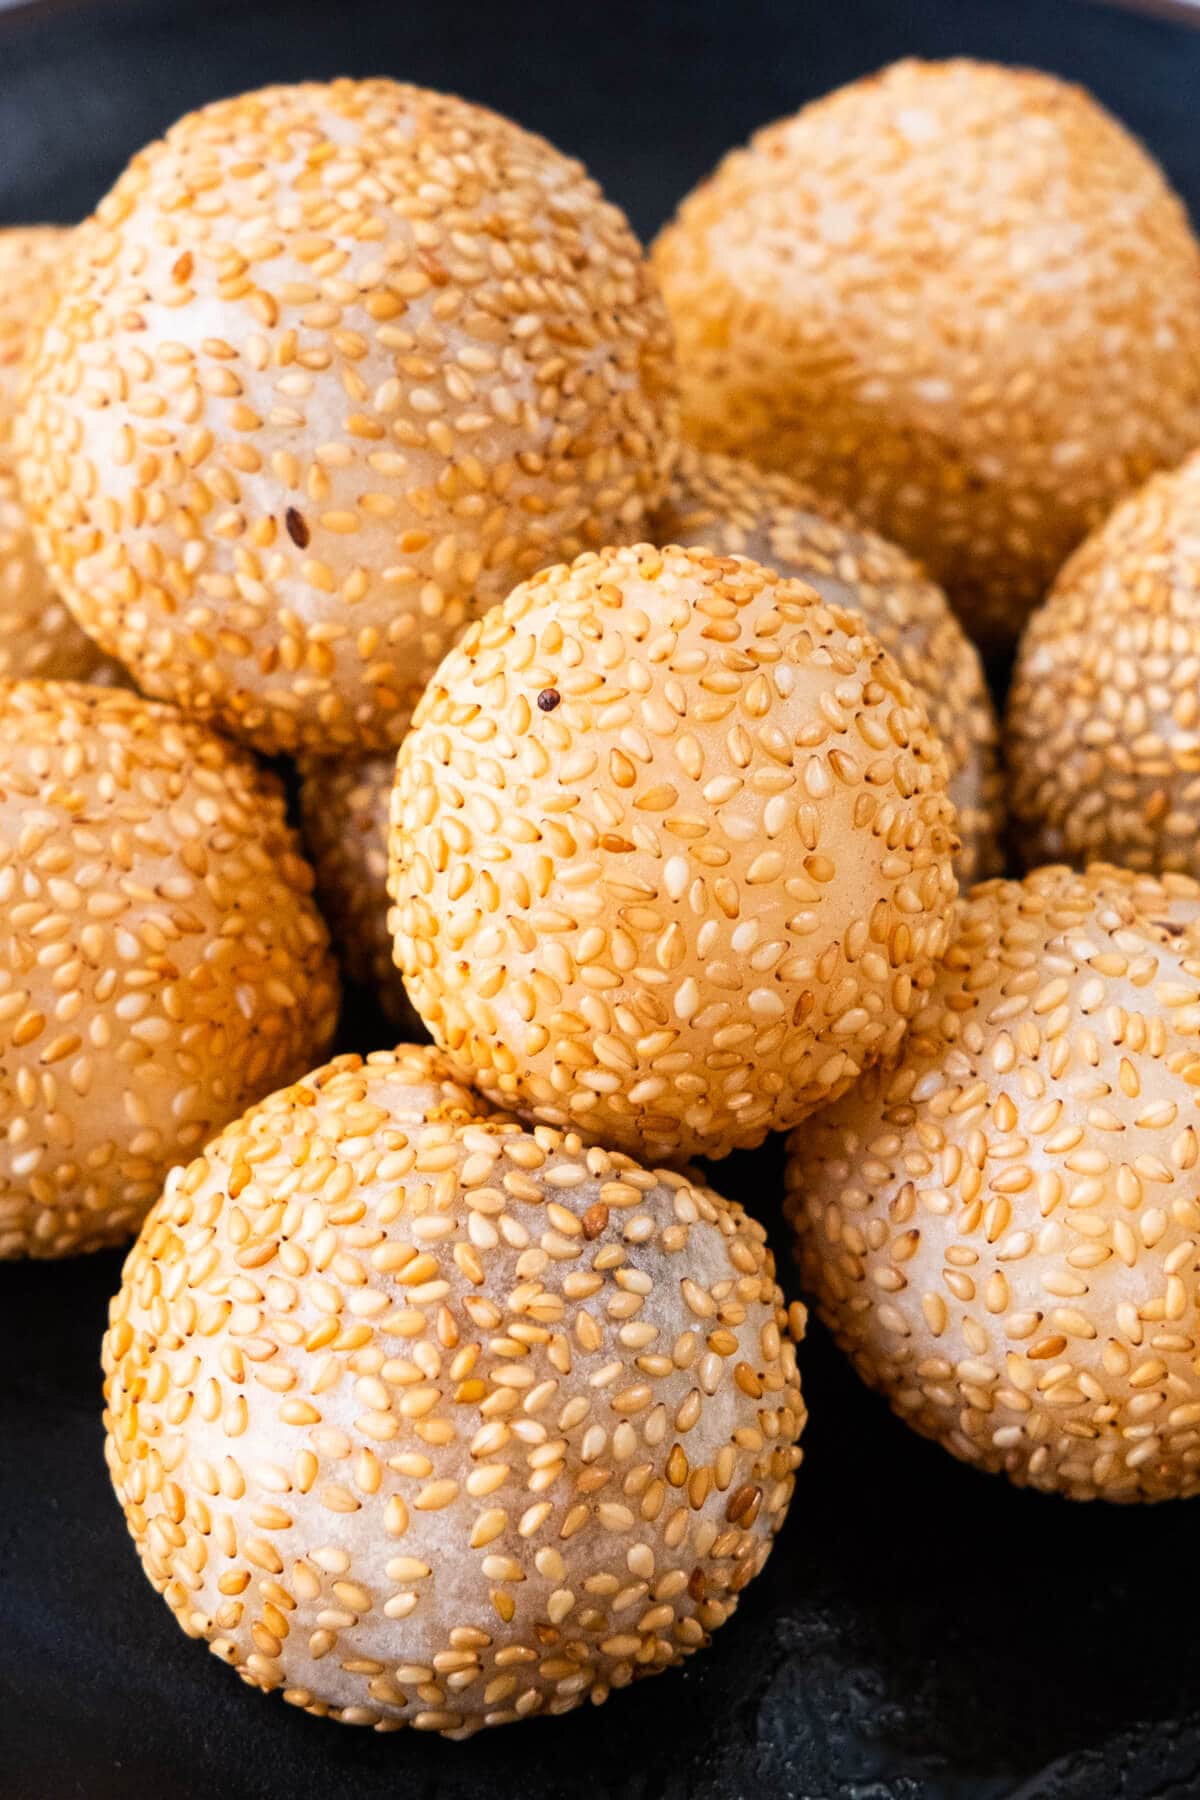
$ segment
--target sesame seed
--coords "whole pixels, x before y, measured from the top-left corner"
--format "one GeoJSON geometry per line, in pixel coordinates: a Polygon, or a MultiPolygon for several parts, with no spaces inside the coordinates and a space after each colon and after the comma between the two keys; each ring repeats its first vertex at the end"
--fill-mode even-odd
{"type": "Polygon", "coordinates": [[[1079,1498],[1150,1500],[1200,1493],[1198,1342],[1192,1327],[1200,1211],[1174,1171],[1178,1116],[1191,1109],[1200,1071],[1191,1019],[1200,1002],[1200,885],[1182,874],[1155,878],[1096,862],[1084,873],[1049,865],[1019,881],[985,882],[960,903],[957,935],[895,1063],[865,1079],[789,1141],[787,1214],[796,1232],[801,1272],[833,1334],[864,1380],[884,1393],[902,1419],[961,1459],[1018,1483],[1079,1498]]]}
{"type": "Polygon", "coordinates": [[[301,764],[300,811],[305,843],[315,871],[318,898],[346,976],[371,994],[400,1033],[415,1036],[417,1022],[393,959],[387,888],[387,830],[395,760],[391,752],[359,759],[307,759],[301,764]]]}
{"type": "Polygon", "coordinates": [[[44,304],[47,287],[62,260],[71,235],[64,227],[40,226],[0,230],[0,678],[48,678],[89,681],[109,685],[124,681],[122,671],[85,635],[54,588],[36,550],[29,521],[18,492],[11,439],[21,365],[32,320],[44,304]]]}
{"type": "Polygon", "coordinates": [[[1153,478],[1114,512],[1067,563],[1021,639],[1005,726],[1013,805],[1020,829],[1018,843],[1026,862],[1111,860],[1136,871],[1200,874],[1197,817],[1200,800],[1200,610],[1189,569],[1200,506],[1200,458],[1192,456],[1177,471],[1153,478]]]}
{"type": "Polygon", "coordinates": [[[386,1730],[404,1724],[461,1736],[486,1726],[566,1710],[693,1654],[762,1566],[790,1499],[805,1419],[792,1332],[762,1227],[713,1192],[543,1126],[530,1134],[465,1091],[439,1050],[404,1047],[366,1058],[345,1055],[257,1105],[172,1176],[129,1257],[104,1344],[108,1465],[146,1571],[184,1625],[250,1681],[318,1714],[386,1730]],[[697,1313],[708,1321],[708,1346],[646,1365],[609,1302],[630,1299],[665,1344],[681,1343],[697,1313]],[[528,1246],[549,1224],[595,1278],[586,1296],[572,1299],[559,1263],[528,1260],[528,1246]],[[610,1214],[636,1205],[636,1240],[611,1239],[610,1214]],[[686,1458],[666,1426],[694,1395],[686,1458]],[[483,1194],[496,1232],[483,1248],[468,1239],[483,1194]],[[293,1379],[285,1397],[253,1378],[279,1360],[293,1379]],[[735,1385],[714,1383],[706,1360],[747,1372],[735,1385]],[[448,1229],[430,1238],[415,1229],[433,1216],[448,1229]],[[697,1356],[708,1386],[696,1389],[688,1366],[697,1356]],[[456,1252],[466,1245],[476,1260],[465,1273],[456,1252]]]}
{"type": "MultiPolygon", "coordinates": [[[[784,474],[763,472],[733,457],[683,447],[666,497],[649,522],[656,541],[712,550],[720,555],[749,557],[787,577],[806,581],[831,605],[859,613],[920,696],[945,749],[962,845],[956,862],[960,879],[967,884],[1000,871],[1004,811],[995,715],[978,654],[955,617],[942,591],[899,549],[856,524],[840,504],[810,492],[784,474]]],[[[772,841],[784,830],[789,808],[786,793],[769,797],[762,816],[763,837],[772,841]]],[[[813,799],[829,792],[825,765],[814,758],[805,769],[805,786],[813,799]]],[[[699,762],[688,772],[698,779],[699,762]]],[[[674,731],[673,715],[664,730],[674,731]]]]}
{"type": "Polygon", "coordinates": [[[395,747],[423,685],[467,622],[542,564],[630,534],[662,491],[675,437],[673,347],[664,307],[635,234],[580,165],[500,116],[452,97],[381,79],[270,87],[191,112],[137,157],[70,242],[50,308],[31,333],[27,400],[16,430],[29,516],[58,588],[87,631],[132,669],[141,687],[269,752],[363,753],[395,747]]]}
{"type": "Polygon", "coordinates": [[[1200,255],[1182,204],[1144,149],[1081,89],[1041,73],[958,59],[935,64],[911,59],[843,88],[760,132],[687,197],[652,252],[678,337],[685,435],[701,448],[742,454],[846,502],[861,519],[920,558],[947,590],[969,634],[988,649],[1008,649],[1069,552],[1118,500],[1157,468],[1174,466],[1200,439],[1200,255]]]}
{"type": "Polygon", "coordinates": [[[954,816],[944,755],[912,686],[858,617],[747,559],[645,544],[596,552],[542,571],[471,628],[429,687],[399,754],[391,801],[390,876],[394,954],[409,996],[433,1038],[491,1103],[659,1162],[750,1147],[847,1088],[864,1067],[895,1050],[945,945],[953,893],[954,816]],[[813,806],[803,781],[814,762],[828,772],[828,793],[813,806]],[[561,704],[546,714],[534,704],[553,674],[561,704]]]}
{"type": "MultiPolygon", "coordinates": [[[[58,682],[9,683],[0,694],[0,1018],[6,1042],[0,1121],[0,1256],[57,1256],[119,1242],[134,1232],[173,1165],[187,1160],[239,1109],[301,1072],[327,1047],[335,1027],[339,994],[325,930],[312,899],[312,876],[286,819],[283,789],[248,756],[171,708],[115,689],[58,682]]],[[[205,1306],[196,1320],[202,1334],[220,1324],[205,1306]]]]}

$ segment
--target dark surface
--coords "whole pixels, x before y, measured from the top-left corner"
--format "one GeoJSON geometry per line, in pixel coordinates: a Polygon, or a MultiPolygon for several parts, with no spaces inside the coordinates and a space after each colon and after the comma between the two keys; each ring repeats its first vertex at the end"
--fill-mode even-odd
{"type": "MultiPolygon", "coordinates": [[[[965,1471],[907,1434],[854,1380],[815,1329],[802,1361],[813,1419],[792,1515],[768,1569],[706,1655],[595,1710],[450,1745],[412,1733],[384,1738],[311,1720],[250,1691],[181,1633],[140,1574],[101,1462],[98,1344],[120,1256],[54,1266],[0,1266],[4,1364],[0,1377],[0,1800],[333,1800],[401,1795],[407,1800],[740,1800],[829,1800],[1174,1799],[1200,1795],[1200,1579],[1194,1505],[1125,1511],[1042,1500],[965,1471]]],[[[685,189],[754,125],[903,52],[980,54],[1035,63],[1087,82],[1150,143],[1200,214],[1200,33],[1066,0],[1000,0],[994,4],[732,0],[726,5],[472,6],[445,0],[326,5],[178,4],[73,5],[65,0],[40,19],[0,13],[0,219],[73,218],[95,200],[129,154],[188,105],[269,79],[380,71],[454,89],[508,111],[585,158],[646,234],[685,189]]],[[[724,1165],[717,1181],[777,1222],[778,1160],[769,1153],[724,1165]]],[[[361,1011],[348,1036],[365,1049],[385,1036],[361,1011]]]]}
{"type": "Polygon", "coordinates": [[[193,105],[267,81],[379,73],[449,89],[508,113],[584,160],[645,236],[656,230],[690,186],[758,125],[899,56],[969,54],[1037,65],[1086,84],[1153,148],[1200,218],[1200,154],[1195,118],[1200,94],[1200,31],[1079,0],[699,0],[388,0],[52,0],[0,14],[0,220],[73,219],[90,209],[134,151],[193,105]]]}

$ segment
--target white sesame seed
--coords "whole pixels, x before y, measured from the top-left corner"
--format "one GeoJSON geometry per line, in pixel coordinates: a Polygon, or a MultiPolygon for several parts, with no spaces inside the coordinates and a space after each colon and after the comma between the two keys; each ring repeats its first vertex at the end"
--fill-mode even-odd
{"type": "Polygon", "coordinates": [[[1200,1211],[1171,1167],[1177,1116],[1192,1109],[1200,1068],[1191,1013],[1200,1005],[1200,885],[1181,875],[1154,879],[1097,862],[1082,874],[1049,865],[1019,881],[983,883],[962,903],[955,940],[893,1066],[875,1072],[790,1140],[787,1212],[797,1233],[802,1274],[828,1324],[865,1381],[881,1390],[908,1424],[968,1462],[1028,1485],[1081,1498],[1152,1500],[1200,1492],[1200,1437],[1193,1412],[1200,1399],[1194,1314],[1200,1211]],[[990,1053],[1001,1040],[1014,1050],[998,1062],[990,1053]]]}
{"type": "Polygon", "coordinates": [[[1200,873],[1200,611],[1194,572],[1200,517],[1200,458],[1190,457],[1177,471],[1153,478],[1086,541],[1062,570],[1045,604],[1031,618],[1019,650],[1006,722],[1013,808],[1019,823],[1018,843],[1027,862],[1111,860],[1136,871],[1200,873]]]}
{"type": "Polygon", "coordinates": [[[72,240],[53,305],[32,336],[26,406],[18,427],[26,505],[55,581],[86,629],[133,670],[141,687],[270,751],[363,752],[395,746],[424,682],[465,624],[543,563],[630,533],[662,490],[675,435],[672,344],[662,303],[630,226],[577,164],[502,117],[454,98],[380,79],[268,88],[192,112],[140,154],[72,240]]]}
{"type": "Polygon", "coordinates": [[[56,1256],[120,1241],[134,1231],[172,1165],[187,1159],[241,1107],[301,1072],[328,1044],[336,1023],[338,992],[326,934],[311,897],[312,876],[287,825],[282,788],[244,753],[169,708],[114,689],[30,680],[0,687],[0,893],[9,895],[0,912],[0,1256],[56,1256]]]}
{"type": "Polygon", "coordinates": [[[658,1160],[723,1154],[800,1119],[896,1046],[945,945],[956,847],[945,759],[911,686],[857,616],[826,603],[808,583],[780,578],[748,559],[641,545],[586,554],[523,583],[448,655],[422,701],[398,758],[389,836],[395,955],[412,1001],[435,1040],[493,1103],[658,1160]],[[830,770],[829,793],[814,807],[801,788],[801,773],[815,758],[830,770]],[[685,729],[660,736],[654,726],[661,706],[685,729]],[[761,822],[770,807],[774,836],[764,850],[761,822]]]}
{"type": "Polygon", "coordinates": [[[405,1723],[454,1735],[580,1704],[689,1656],[733,1610],[742,1587],[762,1567],[791,1495],[805,1415],[794,1358],[803,1309],[785,1312],[762,1227],[718,1196],[541,1126],[536,1136],[479,1106],[438,1050],[405,1048],[367,1058],[342,1057],[249,1111],[170,1181],[128,1260],[104,1345],[108,1466],[146,1570],[184,1625],[250,1681],[318,1714],[386,1730],[405,1723]],[[456,1258],[479,1190],[461,1179],[488,1153],[499,1211],[572,1222],[561,1234],[596,1276],[587,1298],[570,1298],[553,1262],[534,1275],[500,1232],[469,1273],[456,1258]],[[645,1366],[606,1303],[629,1298],[668,1345],[699,1312],[709,1336],[698,1390],[682,1355],[645,1366]],[[322,1252],[323,1274],[283,1272],[298,1237],[322,1252]],[[431,1246],[411,1230],[436,1205],[453,1230],[431,1246]],[[647,1229],[629,1245],[616,1195],[627,1188],[647,1229]],[[279,1364],[294,1378],[287,1400],[246,1374],[279,1364]],[[442,1300],[425,1306],[406,1275],[439,1272],[442,1300]],[[666,1427],[689,1404],[686,1459],[666,1427]],[[288,1213],[297,1170],[308,1170],[303,1216],[288,1213]],[[360,1270],[380,1305],[356,1316],[360,1270]],[[533,1188],[514,1201],[505,1196],[510,1172],[533,1188]],[[691,1222],[680,1224],[678,1193],[691,1195],[691,1222]],[[405,1421],[395,1438],[377,1428],[387,1419],[405,1421]],[[539,1394],[534,1416],[512,1402],[539,1394]]]}
{"type": "Polygon", "coordinates": [[[737,452],[846,501],[865,522],[919,556],[946,588],[969,634],[989,647],[1007,648],[1075,543],[1154,468],[1172,466],[1200,440],[1200,254],[1181,203],[1144,149],[1082,90],[1041,73],[957,59],[939,64],[905,60],[762,130],[685,200],[653,251],[679,344],[685,434],[701,448],[737,452]]]}

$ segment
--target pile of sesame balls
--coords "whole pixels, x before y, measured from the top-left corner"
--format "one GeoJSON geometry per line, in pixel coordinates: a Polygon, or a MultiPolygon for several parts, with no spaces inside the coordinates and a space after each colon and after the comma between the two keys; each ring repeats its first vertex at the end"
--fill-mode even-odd
{"type": "Polygon", "coordinates": [[[1156,1500],[1200,1493],[1200,453],[1200,247],[1160,169],[1090,96],[1049,76],[973,63],[903,62],[766,128],[687,198],[648,254],[581,166],[512,122],[458,99],[381,79],[267,88],[192,113],[138,155],[85,224],[0,232],[0,1258],[59,1257],[133,1240],[103,1346],[107,1465],[145,1571],[181,1624],[253,1685],[340,1721],[450,1735],[594,1702],[701,1649],[766,1562],[800,1466],[802,1304],[784,1300],[762,1222],[721,1194],[721,1159],[787,1132],[785,1195],[802,1287],[865,1381],[917,1430],[975,1468],[1073,1499],[1156,1500]],[[337,1038],[342,977],[361,1004],[337,1038]]]}

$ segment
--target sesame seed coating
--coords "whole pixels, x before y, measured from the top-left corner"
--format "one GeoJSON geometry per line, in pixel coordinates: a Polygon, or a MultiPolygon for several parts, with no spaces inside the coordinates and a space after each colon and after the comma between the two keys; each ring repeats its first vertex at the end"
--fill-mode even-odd
{"type": "Polygon", "coordinates": [[[113,685],[128,680],[119,664],[108,658],[80,627],[54,589],[36,550],[13,474],[3,464],[0,447],[0,679],[49,678],[113,685]]]}
{"type": "Polygon", "coordinates": [[[245,754],[167,707],[118,690],[58,682],[0,683],[0,1257],[62,1255],[118,1242],[135,1231],[173,1163],[189,1158],[230,1116],[306,1067],[326,1049],[337,1021],[337,984],[325,930],[311,897],[312,875],[286,822],[282,789],[245,754]]]}
{"type": "Polygon", "coordinates": [[[674,438],[673,351],[664,309],[635,236],[579,165],[493,112],[387,79],[264,89],[193,112],[137,157],[78,235],[56,304],[36,336],[19,435],[23,489],[43,549],[74,612],[150,691],[265,749],[333,754],[394,746],[416,694],[467,621],[544,562],[637,530],[646,506],[660,495],[674,438]]]}
{"type": "Polygon", "coordinates": [[[1084,91],[1043,74],[960,60],[932,64],[907,59],[762,130],[687,199],[656,245],[653,258],[678,334],[685,433],[703,447],[739,452],[844,498],[864,521],[919,556],[948,591],[971,637],[991,648],[1008,646],[1068,553],[1123,494],[1200,440],[1200,254],[1183,207],[1146,151],[1084,91]]]}
{"type": "Polygon", "coordinates": [[[854,1091],[790,1140],[787,1211],[797,1231],[802,1274],[836,1340],[902,1419],[967,1462],[1025,1485],[1082,1499],[1153,1500],[1200,1493],[1200,1146],[1196,1096],[1200,1078],[1200,885],[1181,875],[1154,878],[1096,863],[1085,874],[1050,865],[1019,881],[982,884],[960,905],[960,930],[893,1067],[871,1071],[854,1091]]]}
{"type": "Polygon", "coordinates": [[[493,1102],[661,1162],[751,1147],[845,1089],[864,1065],[894,1049],[946,942],[956,844],[944,754],[912,689],[857,616],[826,604],[807,583],[781,579],[749,560],[647,545],[604,550],[541,572],[471,630],[430,683],[398,758],[390,843],[392,926],[409,996],[434,1038],[493,1102]]]}
{"type": "Polygon", "coordinates": [[[429,1048],[338,1059],[228,1127],[191,1166],[173,1171],[128,1260],[104,1344],[108,1467],[147,1574],[181,1623],[247,1680],[319,1715],[389,1731],[405,1724],[454,1736],[543,1713],[559,1714],[690,1656],[734,1610],[740,1590],[761,1569],[791,1496],[805,1414],[794,1357],[804,1309],[785,1310],[761,1226],[714,1193],[563,1134],[472,1114],[438,1054],[429,1048]]]}
{"type": "Polygon", "coordinates": [[[109,682],[121,678],[118,666],[105,657],[85,634],[54,591],[37,555],[17,486],[9,440],[20,366],[30,321],[44,300],[70,235],[64,227],[42,226],[0,230],[0,678],[43,677],[109,682]]]}
{"type": "Polygon", "coordinates": [[[387,851],[390,799],[395,770],[395,754],[388,752],[343,762],[323,758],[307,760],[301,769],[300,806],[304,839],[315,870],[319,902],[346,975],[369,992],[395,1026],[409,1035],[419,1034],[420,1027],[393,959],[387,887],[387,851]]]}
{"type": "Polygon", "coordinates": [[[1153,478],[1084,543],[1061,572],[1045,605],[1034,613],[1021,640],[1007,714],[1006,735],[1016,839],[1028,864],[1055,858],[1080,865],[1102,857],[1138,870],[1200,873],[1200,457],[1192,456],[1179,470],[1153,478]]]}
{"type": "Polygon", "coordinates": [[[978,654],[950,609],[944,593],[900,549],[857,524],[842,504],[815,494],[784,474],[761,471],[745,461],[687,446],[681,451],[667,496],[650,521],[657,542],[709,548],[719,554],[747,556],[785,576],[805,580],[829,603],[857,612],[920,695],[945,750],[961,845],[956,868],[965,884],[1000,871],[1004,805],[997,751],[997,722],[978,654]]]}
{"type": "Polygon", "coordinates": [[[0,441],[5,441],[16,404],[21,370],[31,323],[46,303],[47,295],[54,283],[71,235],[69,228],[50,225],[0,228],[0,441]]]}

